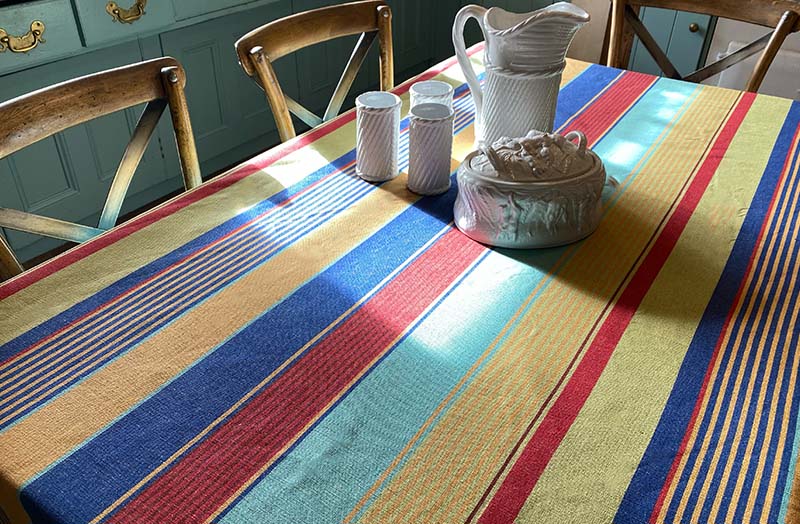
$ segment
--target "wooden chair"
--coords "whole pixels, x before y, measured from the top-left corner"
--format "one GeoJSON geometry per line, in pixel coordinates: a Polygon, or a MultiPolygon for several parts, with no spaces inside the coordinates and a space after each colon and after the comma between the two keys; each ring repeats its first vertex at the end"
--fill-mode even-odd
{"type": "Polygon", "coordinates": [[[235,45],[240,63],[245,72],[263,88],[276,121],[281,140],[285,141],[297,135],[289,112],[313,128],[337,115],[375,37],[379,38],[380,54],[380,90],[388,90],[394,87],[391,24],[391,11],[389,6],[378,0],[368,0],[325,7],[295,14],[266,24],[248,33],[238,40],[235,45]],[[326,41],[361,33],[345,69],[322,117],[316,115],[283,92],[272,65],[275,60],[308,46],[326,41]]]}
{"type": "MultiPolygon", "coordinates": [[[[7,208],[0,208],[0,227],[81,243],[115,226],[128,187],[164,109],[169,106],[186,190],[201,185],[201,176],[184,92],[185,72],[176,59],[165,57],[126,66],[74,79],[27,94],[0,104],[0,159],[23,148],[71,127],[108,114],[147,102],[115,174],[97,227],[92,227],[7,208]]],[[[0,281],[21,273],[24,269],[4,238],[0,235],[0,281]]]]}
{"type": "Polygon", "coordinates": [[[800,4],[795,0],[612,0],[611,26],[608,65],[622,68],[626,67],[632,39],[626,38],[626,21],[666,76],[693,82],[700,82],[764,49],[746,86],[746,91],[757,91],[773,60],[787,35],[800,30],[800,4]],[[641,6],[656,7],[691,12],[736,20],[773,28],[774,30],[733,53],[686,76],[681,76],[639,19],[636,9],[641,6]]]}

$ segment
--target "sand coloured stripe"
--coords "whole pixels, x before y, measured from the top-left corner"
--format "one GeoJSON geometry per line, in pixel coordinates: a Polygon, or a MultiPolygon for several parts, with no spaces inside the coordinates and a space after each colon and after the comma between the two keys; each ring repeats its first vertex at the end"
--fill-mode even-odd
{"type": "MultiPolygon", "coordinates": [[[[758,304],[758,302],[750,300],[745,314],[745,318],[755,316],[755,323],[759,324],[764,315],[766,310],[763,303],[758,304]]],[[[720,459],[723,446],[720,445],[715,448],[711,461],[710,470],[704,471],[705,476],[707,472],[706,480],[714,477],[714,472],[720,459]]],[[[700,488],[696,505],[694,507],[694,513],[699,515],[699,511],[704,507],[709,486],[707,480],[700,488]]],[[[759,279],[757,285],[763,285],[771,286],[775,269],[774,265],[768,263],[768,266],[772,265],[770,272],[758,271],[759,279]]],[[[690,478],[690,482],[683,493],[680,504],[677,509],[679,514],[683,512],[685,508],[685,501],[688,500],[688,496],[692,493],[693,479],[697,475],[693,474],[690,478]]],[[[725,440],[728,431],[731,427],[732,410],[728,409],[726,412],[722,436],[720,440],[725,440]]],[[[755,346],[753,338],[755,334],[755,330],[750,330],[745,346],[747,348],[743,357],[744,361],[748,359],[749,348],[755,346]]],[[[774,253],[774,248],[775,236],[771,235],[766,251],[771,257],[774,253]]],[[[745,366],[741,365],[737,373],[737,377],[732,384],[738,384],[742,382],[745,366]]],[[[754,381],[749,381],[746,387],[747,389],[744,394],[745,398],[751,395],[754,385],[754,381]]],[[[755,366],[752,372],[755,376],[763,359],[758,356],[755,359],[755,366]]],[[[744,407],[744,414],[736,414],[739,419],[740,428],[745,418],[749,404],[744,407]]],[[[739,346],[742,342],[742,336],[744,332],[739,330],[734,347],[739,346]]],[[[740,388],[736,387],[733,393],[733,401],[734,405],[740,392],[740,388]]],[[[781,210],[786,204],[786,199],[781,198],[781,203],[778,207],[777,213],[781,215],[781,210]]],[[[737,439],[734,432],[734,444],[731,449],[736,452],[740,438],[737,439]]],[[[760,354],[763,349],[763,343],[754,348],[754,353],[760,354]]],[[[722,491],[724,491],[727,482],[724,475],[721,482],[722,491]]],[[[695,462],[695,472],[703,461],[702,458],[695,462]]],[[[734,489],[734,495],[741,490],[741,486],[734,489]]],[[[783,191],[776,189],[776,194],[787,194],[783,191]]],[[[728,360],[728,369],[729,371],[732,361],[728,360]]],[[[710,438],[710,433],[706,433],[706,439],[710,438]]],[[[738,322],[732,326],[740,325],[742,323],[738,322]]],[[[723,386],[723,392],[729,388],[723,386]]],[[[725,375],[730,377],[727,370],[725,375]]],[[[767,366],[769,366],[769,359],[767,359],[767,366]]],[[[773,306],[778,302],[772,302],[773,306]]],[[[772,312],[768,313],[770,317],[772,312]]],[[[790,180],[794,178],[790,176],[790,180]]],[[[718,403],[717,406],[722,405],[718,403]]]]}
{"type": "MultiPolygon", "coordinates": [[[[755,385],[755,376],[749,382],[744,412],[740,414],[733,445],[724,470],[722,483],[716,488],[717,494],[714,498],[711,514],[712,518],[717,518],[722,496],[729,481],[733,462],[744,432],[745,414],[751,405],[752,399],[752,389],[755,385]]],[[[733,493],[733,500],[740,500],[745,482],[745,477],[757,438],[756,431],[759,425],[755,424],[750,431],[743,462],[733,493]]],[[[766,451],[770,448],[774,419],[770,416],[767,428],[767,435],[758,457],[759,469],[752,486],[759,486],[766,456],[766,451]]],[[[780,391],[789,351],[782,351],[779,367],[779,374],[772,395],[771,406],[776,406],[780,391]]],[[[755,420],[762,420],[762,407],[765,403],[768,388],[763,384],[760,389],[754,416],[755,420]]],[[[765,366],[765,377],[768,370],[773,367],[780,337],[773,337],[770,343],[769,356],[765,366]]],[[[745,518],[752,519],[753,497],[760,491],[754,488],[747,500],[747,510],[745,518]]],[[[777,321],[778,325],[783,325],[787,318],[787,301],[783,300],[777,321]]],[[[767,321],[770,325],[774,323],[778,300],[771,302],[767,321]]],[[[797,221],[791,236],[788,251],[793,252],[799,230],[797,221]]],[[[778,283],[778,288],[784,288],[787,269],[784,263],[778,283]]],[[[796,273],[796,268],[787,272],[792,276],[788,289],[795,289],[796,273]]],[[[796,184],[791,205],[794,209],[798,202],[798,192],[796,184]]],[[[764,346],[767,341],[765,337],[758,342],[758,353],[763,354],[764,346]]],[[[796,162],[790,178],[797,180],[798,166],[796,162]]],[[[709,475],[703,488],[707,493],[710,487],[707,480],[714,477],[709,475]]],[[[772,496],[763,501],[766,507],[771,506],[772,496]]],[[[779,331],[792,333],[793,320],[786,330],[779,331]]],[[[728,512],[731,518],[736,509],[735,503],[728,512]]],[[[784,246],[779,246],[780,251],[785,252],[784,246]]],[[[789,318],[797,317],[795,312],[789,318]]],[[[780,241],[786,242],[785,235],[780,241]]],[[[772,269],[778,269],[777,263],[772,269]]],[[[792,404],[788,401],[787,408],[792,404]]],[[[787,416],[784,421],[789,421],[787,416]]]]}
{"type": "MultiPolygon", "coordinates": [[[[720,335],[712,362],[708,370],[691,420],[695,420],[699,416],[701,403],[701,399],[705,398],[709,394],[717,375],[712,371],[722,362],[718,354],[721,347],[726,346],[730,335],[730,327],[734,317],[742,306],[742,300],[744,291],[753,277],[751,267],[756,257],[756,253],[752,251],[748,266],[731,310],[726,320],[724,329],[720,335]]],[[[676,484],[671,481],[672,477],[680,479],[678,472],[684,467],[689,457],[689,439],[694,437],[699,429],[700,425],[690,421],[690,430],[686,432],[685,439],[681,444],[679,452],[668,475],[668,479],[653,510],[653,516],[666,511],[670,505],[664,502],[672,498],[676,484]]],[[[767,222],[763,221],[760,227],[759,238],[764,235],[767,222]]],[[[771,209],[776,201],[774,195],[769,205],[771,209]]],[[[788,163],[784,163],[784,170],[788,167],[788,163]]]]}

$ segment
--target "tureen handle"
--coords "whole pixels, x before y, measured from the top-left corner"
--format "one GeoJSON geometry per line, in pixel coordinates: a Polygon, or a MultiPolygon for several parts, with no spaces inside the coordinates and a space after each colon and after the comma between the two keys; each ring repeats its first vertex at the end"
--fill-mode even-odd
{"type": "Polygon", "coordinates": [[[486,146],[484,147],[479,147],[479,151],[485,155],[492,166],[496,172],[501,173],[505,173],[505,164],[502,159],[491,146],[486,146]]]}
{"type": "Polygon", "coordinates": [[[586,144],[587,140],[584,134],[580,131],[575,131],[571,131],[565,135],[565,138],[570,141],[577,137],[578,139],[578,154],[582,156],[586,153],[586,144]]]}

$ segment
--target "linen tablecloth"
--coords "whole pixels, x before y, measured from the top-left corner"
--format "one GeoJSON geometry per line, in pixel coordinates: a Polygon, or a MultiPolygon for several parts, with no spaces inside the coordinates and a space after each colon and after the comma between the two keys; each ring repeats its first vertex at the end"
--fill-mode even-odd
{"type": "MultiPolygon", "coordinates": [[[[421,198],[405,190],[406,175],[376,186],[354,176],[354,117],[351,112],[0,286],[0,522],[229,523],[493,523],[798,522],[798,247],[798,138],[800,107],[793,101],[692,84],[571,61],[564,74],[555,127],[562,132],[581,129],[618,184],[603,191],[604,216],[598,230],[584,241],[561,248],[519,251],[488,248],[465,237],[451,223],[456,184],[443,196],[421,198]]],[[[460,71],[451,60],[425,73],[456,85],[454,167],[473,147],[473,106],[460,71]]],[[[408,166],[406,121],[401,141],[401,167],[408,166]]],[[[407,83],[396,91],[407,100],[407,83]]]]}

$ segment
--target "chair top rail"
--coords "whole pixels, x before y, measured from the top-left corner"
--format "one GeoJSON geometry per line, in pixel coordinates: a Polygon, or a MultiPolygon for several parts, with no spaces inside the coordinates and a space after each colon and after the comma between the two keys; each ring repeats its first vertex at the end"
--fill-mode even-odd
{"type": "Polygon", "coordinates": [[[248,56],[253,48],[261,46],[266,57],[271,61],[308,46],[342,37],[378,30],[378,7],[386,4],[380,0],[370,0],[336,5],[296,14],[267,24],[248,33],[238,40],[235,45],[240,62],[246,73],[253,77],[256,73],[248,56]]]}
{"type": "Polygon", "coordinates": [[[4,122],[0,129],[0,158],[7,156],[42,139],[69,128],[108,114],[153,100],[166,97],[160,70],[167,67],[178,68],[181,86],[185,85],[185,74],[179,63],[169,56],[147,61],[73,79],[23,95],[0,104],[0,121],[4,122]]]}

